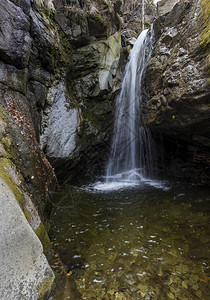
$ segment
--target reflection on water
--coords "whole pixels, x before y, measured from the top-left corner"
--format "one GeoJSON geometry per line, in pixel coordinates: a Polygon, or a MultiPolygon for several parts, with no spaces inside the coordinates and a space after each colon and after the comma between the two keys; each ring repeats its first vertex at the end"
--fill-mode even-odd
{"type": "MultiPolygon", "coordinates": [[[[54,299],[122,299],[181,299],[210,299],[210,258],[209,254],[210,244],[210,195],[208,189],[173,185],[170,190],[163,190],[147,185],[124,190],[120,190],[113,192],[95,192],[68,186],[57,192],[55,197],[51,223],[51,234],[53,242],[57,244],[59,254],[62,261],[66,266],[66,272],[72,272],[71,276],[61,275],[60,285],[54,299]]],[[[55,263],[54,269],[58,268],[55,263]]]]}

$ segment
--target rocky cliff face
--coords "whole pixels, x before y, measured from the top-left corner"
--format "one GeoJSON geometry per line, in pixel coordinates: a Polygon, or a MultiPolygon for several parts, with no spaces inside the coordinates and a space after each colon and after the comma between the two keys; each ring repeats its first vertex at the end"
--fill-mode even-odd
{"type": "Polygon", "coordinates": [[[209,41],[206,34],[209,17],[209,12],[207,17],[201,1],[180,1],[169,14],[158,19],[155,23],[155,29],[157,37],[157,42],[149,65],[145,74],[146,93],[150,96],[147,105],[147,111],[146,122],[155,134],[161,133],[165,150],[166,165],[168,174],[198,178],[204,181],[209,175],[209,162],[210,158],[209,154],[210,138],[210,106],[209,104],[210,94],[208,74],[209,66],[209,41]]]}
{"type": "Polygon", "coordinates": [[[50,210],[49,192],[55,183],[55,174],[39,145],[39,130],[40,124],[39,109],[44,103],[51,75],[54,65],[52,47],[54,43],[56,33],[52,32],[49,21],[44,12],[53,9],[50,1],[44,5],[41,1],[33,1],[33,6],[30,1],[7,1],[3,0],[0,4],[0,177],[1,229],[1,244],[0,259],[2,267],[0,272],[1,280],[0,299],[14,299],[18,298],[25,299],[39,299],[49,294],[54,280],[54,276],[44,254],[49,254],[50,242],[45,228],[50,210]]]}
{"type": "Polygon", "coordinates": [[[68,64],[68,56],[52,20],[54,11],[52,1],[13,1],[4,1],[0,2],[0,142],[0,175],[1,185],[0,189],[1,215],[1,224],[2,232],[0,257],[1,263],[1,278],[0,299],[14,299],[18,298],[25,299],[41,299],[49,293],[53,284],[54,276],[44,254],[49,254],[50,242],[44,226],[47,226],[50,210],[49,191],[52,191],[56,179],[54,172],[39,145],[39,136],[41,120],[41,112],[47,97],[48,90],[54,80],[54,74],[68,64]]]}
{"type": "Polygon", "coordinates": [[[43,131],[41,137],[41,143],[49,159],[56,168],[56,172],[61,180],[70,179],[76,175],[82,177],[95,175],[101,173],[107,157],[107,140],[109,140],[110,123],[112,122],[111,114],[113,97],[113,91],[115,88],[115,79],[120,56],[121,36],[119,32],[117,32],[106,40],[102,40],[80,48],[72,53],[72,70],[69,72],[65,82],[56,83],[49,95],[48,102],[42,124],[43,131]]]}
{"type": "Polygon", "coordinates": [[[65,69],[65,74],[55,80],[52,86],[49,90],[43,111],[43,116],[41,124],[41,144],[48,158],[55,168],[58,179],[62,182],[77,177],[92,177],[103,172],[105,162],[107,161],[107,157],[110,135],[112,119],[112,107],[114,92],[119,88],[117,76],[121,47],[120,18],[118,13],[120,9],[120,2],[117,1],[113,3],[104,1],[86,2],[69,1],[65,2],[55,1],[55,18],[65,42],[71,45],[71,65],[65,69]]]}

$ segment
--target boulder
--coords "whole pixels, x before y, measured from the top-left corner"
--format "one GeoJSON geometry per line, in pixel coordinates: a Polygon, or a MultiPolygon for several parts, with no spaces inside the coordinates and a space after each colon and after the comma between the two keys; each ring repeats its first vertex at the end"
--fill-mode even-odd
{"type": "Polygon", "coordinates": [[[1,230],[0,237],[1,241],[0,250],[0,257],[1,265],[0,276],[1,280],[0,291],[0,298],[5,300],[16,299],[43,299],[44,296],[49,295],[54,278],[52,271],[43,252],[42,244],[32,229],[20,207],[14,194],[10,188],[0,176],[0,197],[1,215],[0,222],[1,230]]]}
{"type": "Polygon", "coordinates": [[[28,80],[28,69],[21,66],[12,65],[12,59],[7,63],[0,61],[0,171],[0,194],[1,210],[0,208],[1,238],[0,261],[2,267],[0,273],[1,280],[0,295],[0,299],[42,299],[50,294],[54,277],[44,253],[48,256],[51,246],[45,227],[50,211],[50,205],[48,193],[55,181],[55,176],[53,171],[40,148],[37,141],[31,111],[31,103],[27,100],[26,95],[28,80]],[[46,176],[42,176],[45,171],[49,174],[46,176]],[[43,178],[47,178],[48,184],[43,178]]]}

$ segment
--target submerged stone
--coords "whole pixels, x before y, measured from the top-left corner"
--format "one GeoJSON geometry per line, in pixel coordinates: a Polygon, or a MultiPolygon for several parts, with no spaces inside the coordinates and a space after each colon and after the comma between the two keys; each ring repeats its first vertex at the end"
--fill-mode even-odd
{"type": "MultiPolygon", "coordinates": [[[[62,249],[65,248],[65,260],[70,260],[77,250],[86,267],[82,273],[75,267],[73,277],[81,295],[88,299],[94,292],[97,299],[104,299],[102,294],[113,298],[122,293],[125,299],[137,299],[140,295],[146,299],[164,300],[166,299],[191,298],[200,291],[203,298],[208,297],[208,287],[207,274],[209,262],[208,246],[202,244],[199,238],[195,239],[201,225],[203,229],[203,235],[208,237],[208,225],[205,218],[198,218],[198,214],[202,213],[209,217],[208,205],[208,189],[200,190],[194,187],[180,186],[175,185],[171,190],[166,191],[145,187],[136,187],[132,189],[105,193],[93,191],[72,187],[70,193],[68,187],[56,195],[56,199],[60,199],[59,207],[54,207],[52,218],[52,233],[54,241],[59,244],[58,251],[62,254],[62,249]],[[200,257],[199,253],[195,253],[193,259],[189,252],[189,247],[185,247],[181,238],[183,230],[186,244],[201,249],[205,247],[206,257],[200,257]],[[100,226],[105,219],[110,226],[110,230],[105,226],[100,226]],[[138,240],[138,235],[143,229],[144,235],[138,240]],[[170,230],[164,231],[166,225],[170,224],[170,230]],[[184,194],[177,200],[174,195],[182,195],[184,189],[184,194]],[[69,207],[64,216],[63,213],[64,207],[69,207]],[[144,216],[144,228],[142,229],[142,216],[144,216]],[[202,200],[200,204],[196,202],[198,198],[202,200]],[[160,243],[154,243],[150,241],[160,241],[160,243]],[[189,225],[193,226],[194,232],[189,225]],[[67,238],[71,237],[71,241],[67,238]],[[201,262],[205,261],[205,265],[201,262]]],[[[70,297],[71,291],[65,295],[70,297]]]]}

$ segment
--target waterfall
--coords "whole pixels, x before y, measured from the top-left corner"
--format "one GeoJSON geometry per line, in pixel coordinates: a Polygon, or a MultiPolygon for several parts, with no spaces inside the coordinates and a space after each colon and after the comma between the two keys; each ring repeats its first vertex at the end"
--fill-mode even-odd
{"type": "Polygon", "coordinates": [[[151,176],[151,171],[154,165],[154,159],[155,153],[151,136],[149,129],[145,125],[141,114],[142,92],[143,94],[142,80],[145,67],[149,59],[154,43],[154,36],[152,27],[150,31],[144,30],[137,39],[129,55],[129,60],[126,66],[125,73],[120,94],[116,99],[115,116],[114,133],[111,151],[107,166],[106,177],[106,182],[110,182],[117,179],[136,180],[140,180],[146,176],[151,176]]]}

